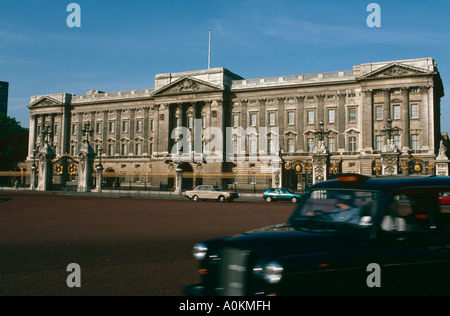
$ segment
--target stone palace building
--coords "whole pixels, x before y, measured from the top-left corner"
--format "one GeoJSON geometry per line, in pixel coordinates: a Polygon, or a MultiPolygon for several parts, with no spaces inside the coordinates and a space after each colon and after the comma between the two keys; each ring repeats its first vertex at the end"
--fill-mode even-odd
{"type": "Polygon", "coordinates": [[[135,187],[170,190],[176,188],[176,171],[183,173],[183,190],[199,184],[211,183],[239,189],[262,189],[274,186],[284,186],[301,190],[315,182],[331,178],[338,173],[359,173],[369,175],[399,175],[448,174],[446,140],[441,136],[440,121],[440,101],[444,94],[443,84],[434,58],[368,63],[354,66],[352,70],[255,79],[245,79],[224,68],[213,68],[205,70],[160,74],[155,77],[155,87],[151,89],[116,92],[89,91],[85,96],[67,93],[33,96],[30,105],[30,135],[27,171],[36,160],[36,155],[47,143],[53,150],[53,188],[77,184],[78,156],[84,142],[89,141],[95,153],[95,164],[103,164],[103,187],[135,187]],[[177,127],[183,127],[182,137],[178,132],[177,127]]]}

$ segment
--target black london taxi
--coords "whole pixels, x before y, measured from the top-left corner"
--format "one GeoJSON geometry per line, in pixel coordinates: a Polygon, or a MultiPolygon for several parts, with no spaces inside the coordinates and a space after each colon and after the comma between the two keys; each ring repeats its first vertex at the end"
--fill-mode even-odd
{"type": "Polygon", "coordinates": [[[200,242],[194,246],[194,256],[199,262],[200,283],[184,287],[185,294],[190,296],[205,295],[251,296],[258,295],[427,295],[450,295],[450,205],[440,198],[450,191],[450,177],[434,176],[430,177],[386,178],[367,177],[354,174],[343,174],[336,179],[315,184],[302,197],[290,218],[285,223],[254,230],[234,237],[214,239],[200,242]]]}

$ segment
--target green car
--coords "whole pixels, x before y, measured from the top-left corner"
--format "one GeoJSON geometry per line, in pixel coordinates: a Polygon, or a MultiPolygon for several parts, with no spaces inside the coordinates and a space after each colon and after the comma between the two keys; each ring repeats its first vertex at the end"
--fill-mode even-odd
{"type": "Polygon", "coordinates": [[[270,188],[265,191],[262,197],[267,201],[265,202],[280,201],[290,201],[293,203],[297,203],[298,201],[301,197],[301,195],[294,193],[291,189],[285,188],[270,188]]]}

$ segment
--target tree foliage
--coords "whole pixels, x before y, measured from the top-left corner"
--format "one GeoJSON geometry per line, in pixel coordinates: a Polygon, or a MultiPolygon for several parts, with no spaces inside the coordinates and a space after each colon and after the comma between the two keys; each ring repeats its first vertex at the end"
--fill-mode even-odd
{"type": "Polygon", "coordinates": [[[15,118],[12,118],[0,113],[0,171],[5,171],[12,170],[16,167],[18,163],[23,161],[26,159],[28,150],[28,141],[29,129],[21,126],[19,122],[17,122],[15,118]]]}

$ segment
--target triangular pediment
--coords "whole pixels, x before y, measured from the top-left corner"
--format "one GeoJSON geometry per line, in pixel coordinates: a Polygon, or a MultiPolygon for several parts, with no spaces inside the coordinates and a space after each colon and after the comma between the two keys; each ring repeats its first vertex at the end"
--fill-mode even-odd
{"type": "Polygon", "coordinates": [[[187,94],[207,92],[214,92],[223,91],[222,87],[215,85],[199,79],[190,77],[183,77],[155,91],[152,95],[155,96],[163,96],[174,95],[187,94]]]}
{"type": "Polygon", "coordinates": [[[62,105],[62,103],[52,98],[47,96],[44,96],[31,103],[28,107],[28,108],[45,107],[58,106],[62,105]]]}
{"type": "Polygon", "coordinates": [[[407,77],[425,75],[430,74],[430,72],[424,70],[413,66],[396,63],[393,63],[380,68],[366,74],[360,77],[359,79],[385,79],[403,77],[407,77]]]}

